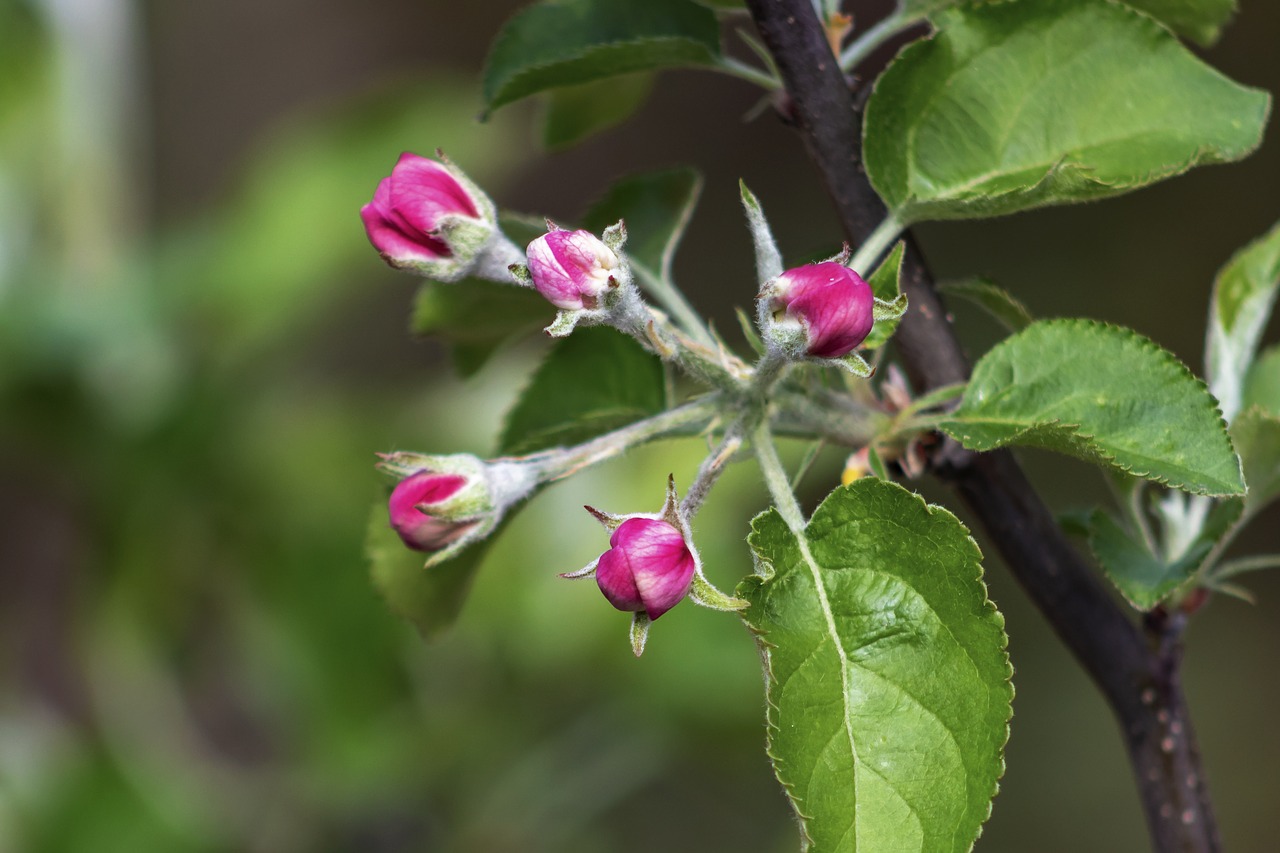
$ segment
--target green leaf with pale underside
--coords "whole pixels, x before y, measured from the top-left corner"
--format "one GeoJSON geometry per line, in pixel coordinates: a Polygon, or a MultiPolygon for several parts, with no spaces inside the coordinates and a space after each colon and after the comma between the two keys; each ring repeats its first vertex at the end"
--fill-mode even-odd
{"type": "Polygon", "coordinates": [[[1258,146],[1271,101],[1265,92],[1240,86],[1202,62],[1156,21],[1108,0],[1023,0],[996,4],[966,4],[937,15],[938,35],[907,47],[881,77],[867,107],[864,133],[866,169],[877,191],[901,221],[989,217],[1047,205],[1085,201],[1119,194],[1184,172],[1196,165],[1240,159],[1258,146]]]}
{"type": "Polygon", "coordinates": [[[970,449],[984,451],[1008,445],[1032,446],[1061,452],[1194,493],[1214,495],[1241,495],[1244,489],[1239,464],[1214,399],[1201,381],[1170,353],[1131,330],[1085,320],[1042,320],[997,345],[978,362],[959,408],[939,427],[970,449]]]}
{"type": "Polygon", "coordinates": [[[690,0],[563,0],[537,3],[519,12],[503,26],[492,46],[483,77],[483,93],[489,110],[536,93],[562,86],[574,86],[623,74],[674,66],[709,65],[720,57],[719,28],[713,11],[690,0]]]}
{"type": "Polygon", "coordinates": [[[796,809],[810,853],[866,851],[969,851],[988,814],[1001,772],[1013,697],[1002,617],[989,600],[981,577],[980,552],[963,525],[950,513],[887,481],[865,478],[834,491],[814,513],[802,544],[773,509],[757,517],[749,540],[761,574],[744,579],[737,592],[752,603],[743,616],[760,641],[766,675],[768,748],[776,773],[796,809]]]}
{"type": "Polygon", "coordinates": [[[1206,371],[1210,389],[1221,403],[1227,419],[1231,422],[1241,407],[1244,383],[1280,288],[1280,224],[1270,232],[1239,251],[1217,275],[1211,300],[1206,345],[1206,371]]]}
{"type": "Polygon", "coordinates": [[[676,168],[630,176],[615,183],[590,209],[583,218],[583,227],[598,233],[620,220],[625,220],[628,237],[625,250],[630,259],[641,264],[654,273],[668,278],[673,256],[701,192],[702,180],[698,172],[690,168],[676,168]]]}
{"type": "Polygon", "coordinates": [[[1256,406],[1241,412],[1231,427],[1231,433],[1241,458],[1244,474],[1249,491],[1245,498],[1245,509],[1251,516],[1280,495],[1280,416],[1256,406]]]}
{"type": "Polygon", "coordinates": [[[1280,417],[1280,345],[1265,350],[1253,363],[1246,378],[1243,399],[1245,406],[1259,406],[1276,417],[1280,417]]]}
{"type": "Polygon", "coordinates": [[[578,443],[658,413],[666,408],[665,376],[661,362],[632,339],[609,327],[591,327],[574,330],[573,334],[557,342],[509,415],[500,442],[500,454],[518,455],[553,447],[578,443]]]}

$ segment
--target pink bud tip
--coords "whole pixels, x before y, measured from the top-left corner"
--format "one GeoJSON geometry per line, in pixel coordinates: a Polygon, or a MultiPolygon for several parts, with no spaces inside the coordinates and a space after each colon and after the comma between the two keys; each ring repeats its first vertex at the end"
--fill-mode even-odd
{"type": "Polygon", "coordinates": [[[856,272],[840,263],[829,261],[793,268],[783,273],[775,280],[771,308],[797,320],[804,326],[808,336],[807,354],[818,358],[837,358],[848,354],[864,340],[872,328],[874,298],[871,288],[856,272]]]}
{"type": "Polygon", "coordinates": [[[609,549],[598,559],[596,577],[602,592],[615,608],[625,611],[644,611],[651,620],[655,620],[674,606],[688,593],[696,568],[695,559],[681,532],[671,524],[661,520],[637,517],[624,521],[611,536],[609,549]]]}
{"type": "Polygon", "coordinates": [[[588,231],[553,230],[529,243],[527,250],[528,264],[534,286],[548,301],[558,308],[569,310],[591,309],[597,307],[600,296],[608,289],[609,281],[619,264],[617,256],[600,240],[588,231]]]}
{"type": "Polygon", "coordinates": [[[398,267],[450,257],[452,253],[448,245],[436,235],[442,219],[450,215],[479,218],[477,206],[467,191],[441,163],[405,151],[400,157],[390,176],[379,183],[371,202],[360,210],[369,241],[391,265],[398,267]]]}
{"type": "Polygon", "coordinates": [[[441,504],[460,491],[468,480],[462,476],[421,471],[399,482],[393,491],[389,501],[390,523],[407,546],[415,550],[430,552],[441,550],[462,536],[475,522],[448,522],[429,515],[432,505],[441,504]]]}

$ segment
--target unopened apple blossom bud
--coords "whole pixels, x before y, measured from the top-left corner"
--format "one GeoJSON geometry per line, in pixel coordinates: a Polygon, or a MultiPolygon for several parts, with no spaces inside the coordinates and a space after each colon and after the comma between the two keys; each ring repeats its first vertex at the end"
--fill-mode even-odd
{"type": "Polygon", "coordinates": [[[528,267],[534,288],[557,308],[569,311],[596,309],[607,292],[618,284],[619,258],[605,243],[587,230],[552,230],[527,245],[528,267]]]}
{"type": "Polygon", "coordinates": [[[392,267],[411,270],[440,281],[452,281],[466,274],[493,234],[496,215],[492,202],[454,166],[406,152],[401,155],[390,176],[380,182],[370,203],[361,208],[361,216],[370,242],[392,267]]]}
{"type": "Polygon", "coordinates": [[[463,476],[422,471],[401,481],[394,489],[389,501],[390,524],[407,546],[415,550],[430,552],[439,551],[454,543],[477,524],[479,520],[453,521],[440,517],[441,511],[450,514],[450,502],[469,486],[468,478],[463,476]]]}
{"type": "Polygon", "coordinates": [[[761,295],[761,326],[765,337],[794,357],[805,356],[828,359],[840,358],[850,353],[866,338],[873,325],[874,296],[871,287],[854,271],[836,260],[791,268],[767,283],[761,295]]]}
{"type": "Polygon", "coordinates": [[[596,580],[602,592],[612,605],[619,610],[645,613],[652,622],[665,613],[687,596],[696,571],[697,562],[681,531],[664,520],[635,516],[622,522],[610,537],[610,549],[599,558],[596,565],[596,580]]]}

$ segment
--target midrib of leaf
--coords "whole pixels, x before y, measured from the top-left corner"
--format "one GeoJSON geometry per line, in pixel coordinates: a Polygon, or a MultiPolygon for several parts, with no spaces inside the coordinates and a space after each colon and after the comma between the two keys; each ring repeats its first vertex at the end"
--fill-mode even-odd
{"type": "Polygon", "coordinates": [[[801,555],[811,575],[825,622],[828,635],[840,662],[842,718],[852,760],[850,777],[855,809],[855,817],[849,830],[854,833],[854,847],[857,847],[856,825],[858,752],[853,730],[852,709],[849,698],[850,694],[849,673],[851,664],[842,644],[821,572],[809,549],[805,529],[801,526],[798,530],[785,516],[797,541],[801,555]]]}

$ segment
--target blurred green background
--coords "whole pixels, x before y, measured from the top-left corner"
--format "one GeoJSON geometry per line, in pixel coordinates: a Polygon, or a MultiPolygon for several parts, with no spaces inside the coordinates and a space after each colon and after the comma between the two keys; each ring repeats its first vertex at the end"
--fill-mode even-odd
{"type": "MultiPolygon", "coordinates": [[[[519,3],[304,0],[204,3],[121,0],[0,0],[0,851],[794,851],[794,829],[765,759],[761,687],[754,647],[735,619],[686,605],[663,619],[639,662],[626,645],[626,622],[588,585],[556,580],[605,548],[583,502],[623,512],[656,505],[668,469],[687,481],[703,451],[696,441],[647,449],[550,489],[523,511],[492,553],[457,629],[429,646],[385,610],[368,581],[361,548],[368,510],[386,487],[372,468],[374,450],[486,451],[542,343],[514,346],[466,383],[454,378],[442,349],[406,332],[415,280],[384,268],[367,245],[356,213],[402,150],[445,149],[505,207],[572,219],[621,174],[689,162],[706,172],[706,192],[677,264],[677,277],[723,329],[753,294],[752,254],[735,193],[744,177],[769,209],[785,253],[798,258],[840,239],[828,205],[794,135],[770,113],[744,124],[759,95],[741,82],[697,72],[663,75],[638,117],[568,152],[540,149],[537,105],[518,104],[479,124],[478,77],[489,38],[519,3]]],[[[926,226],[920,236],[940,277],[987,274],[1017,293],[1037,315],[1089,315],[1138,328],[1200,370],[1204,313],[1214,269],[1280,217],[1280,142],[1273,124],[1263,151],[1239,166],[1209,168],[1122,200],[987,223],[926,226]]],[[[988,560],[991,593],[1007,617],[1018,692],[1005,781],[980,851],[1135,851],[1147,843],[1120,740],[1104,705],[995,558],[988,560]]],[[[1186,680],[1228,848],[1273,851],[1279,786],[1280,576],[1246,577],[1258,604],[1216,598],[1190,629],[1186,680]]],[[[713,493],[697,530],[709,575],[725,588],[750,569],[745,521],[765,504],[755,473],[744,465],[713,493]]],[[[1243,12],[1206,58],[1240,81],[1280,92],[1280,8],[1265,0],[1242,0],[1243,12]]],[[[1025,458],[1055,509],[1104,498],[1094,469],[1030,453],[1025,458]]],[[[956,308],[972,352],[980,353],[999,332],[976,313],[956,308]]],[[[1241,553],[1280,547],[1275,507],[1239,546],[1241,553]]],[[[837,481],[841,454],[830,452],[808,481],[810,506],[837,481]]],[[[851,3],[859,20],[873,20],[887,2],[851,3]]],[[[956,501],[926,483],[923,492],[955,509],[956,501]]]]}

